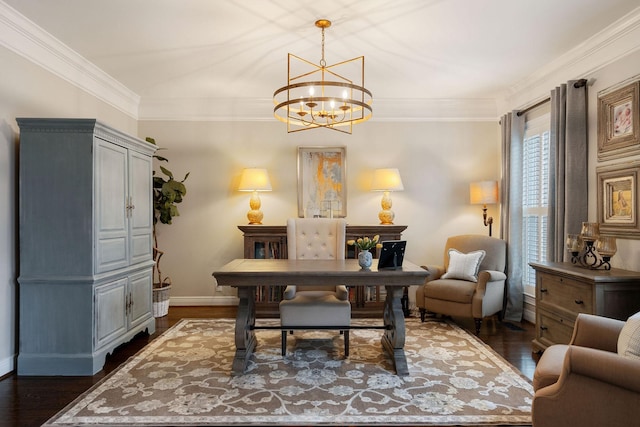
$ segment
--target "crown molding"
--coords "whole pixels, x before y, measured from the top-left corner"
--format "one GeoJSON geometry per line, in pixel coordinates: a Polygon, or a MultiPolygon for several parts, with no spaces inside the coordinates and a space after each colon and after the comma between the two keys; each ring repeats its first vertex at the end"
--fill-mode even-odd
{"type": "Polygon", "coordinates": [[[10,50],[57,76],[94,96],[126,114],[137,119],[140,100],[139,96],[79,54],[41,28],[4,2],[0,0],[0,44],[10,50]]]}
{"type": "Polygon", "coordinates": [[[521,108],[532,99],[538,99],[547,96],[552,88],[564,81],[575,79],[585,78],[612,63],[640,49],[640,6],[613,23],[602,31],[587,39],[566,53],[542,67],[525,79],[507,89],[502,98],[506,106],[499,106],[503,110],[517,109],[521,108]]]}

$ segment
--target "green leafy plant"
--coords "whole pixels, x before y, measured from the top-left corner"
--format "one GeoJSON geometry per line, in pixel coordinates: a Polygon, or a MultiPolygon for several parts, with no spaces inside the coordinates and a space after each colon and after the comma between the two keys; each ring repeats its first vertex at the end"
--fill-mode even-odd
{"type": "MultiPolygon", "coordinates": [[[[153,206],[154,210],[153,221],[154,257],[159,286],[171,282],[168,277],[162,278],[159,266],[160,259],[164,252],[159,250],[157,241],[156,226],[158,222],[165,224],[172,224],[173,217],[180,215],[177,205],[182,202],[187,192],[186,187],[184,184],[190,173],[189,171],[181,181],[177,181],[171,171],[161,165],[159,167],[163,175],[157,174],[155,170],[153,172],[153,206]]],[[[168,158],[155,154],[154,157],[161,162],[168,162],[168,158]]],[[[146,141],[151,143],[157,145],[154,138],[147,137],[146,141]]],[[[162,151],[162,148],[157,149],[162,151]]]]}

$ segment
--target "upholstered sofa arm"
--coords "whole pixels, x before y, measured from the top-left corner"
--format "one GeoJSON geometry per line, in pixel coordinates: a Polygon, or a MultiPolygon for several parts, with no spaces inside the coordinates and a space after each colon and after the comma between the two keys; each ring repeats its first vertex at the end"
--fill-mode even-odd
{"type": "Polygon", "coordinates": [[[343,301],[347,301],[349,299],[349,295],[347,287],[344,285],[340,285],[336,286],[336,296],[339,300],[343,301]]]}
{"type": "Polygon", "coordinates": [[[580,313],[577,318],[574,326],[573,335],[570,344],[583,347],[587,347],[617,353],[617,344],[619,335],[625,323],[624,321],[590,314],[580,313]]]}
{"type": "Polygon", "coordinates": [[[500,281],[505,281],[507,277],[505,273],[497,271],[491,270],[483,270],[478,273],[478,284],[482,283],[485,284],[489,282],[500,281]]]}
{"type": "Polygon", "coordinates": [[[433,280],[441,279],[440,278],[445,272],[445,270],[443,266],[433,265],[423,265],[420,267],[426,270],[430,273],[427,277],[426,276],[425,283],[432,281],[433,280]]]}
{"type": "Polygon", "coordinates": [[[296,286],[294,285],[287,285],[283,294],[283,299],[288,300],[290,300],[294,298],[296,293],[296,286]]]}
{"type": "Polygon", "coordinates": [[[536,392],[532,408],[533,426],[557,427],[576,426],[586,427],[593,426],[628,426],[630,421],[636,417],[640,398],[640,361],[620,356],[616,353],[576,346],[569,346],[560,378],[556,383],[540,389],[536,392]]]}

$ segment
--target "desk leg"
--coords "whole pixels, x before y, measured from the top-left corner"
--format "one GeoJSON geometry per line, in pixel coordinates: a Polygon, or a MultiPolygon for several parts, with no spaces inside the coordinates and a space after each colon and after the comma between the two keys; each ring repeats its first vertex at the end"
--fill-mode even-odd
{"type": "Polygon", "coordinates": [[[405,328],[404,313],[402,307],[403,288],[388,286],[386,289],[386,297],[383,316],[384,324],[387,328],[384,333],[381,341],[384,348],[393,358],[396,370],[397,376],[408,376],[409,372],[406,357],[404,350],[405,338],[405,328]]]}
{"type": "Polygon", "coordinates": [[[255,323],[255,287],[238,287],[238,292],[239,302],[236,321],[235,332],[235,341],[236,351],[232,367],[232,371],[234,375],[239,375],[244,373],[249,359],[256,345],[256,338],[254,329],[255,323]]]}

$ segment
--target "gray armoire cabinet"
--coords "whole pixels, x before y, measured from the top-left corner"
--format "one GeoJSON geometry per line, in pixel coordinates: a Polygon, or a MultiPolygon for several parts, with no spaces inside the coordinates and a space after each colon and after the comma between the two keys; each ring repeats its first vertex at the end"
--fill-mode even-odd
{"type": "Polygon", "coordinates": [[[152,250],[152,158],[156,146],[121,132],[93,119],[53,119],[17,118],[20,131],[19,170],[19,347],[17,370],[19,375],[93,375],[103,367],[106,355],[141,331],[155,332],[155,320],[152,313],[152,280],[153,257],[152,250]]]}

